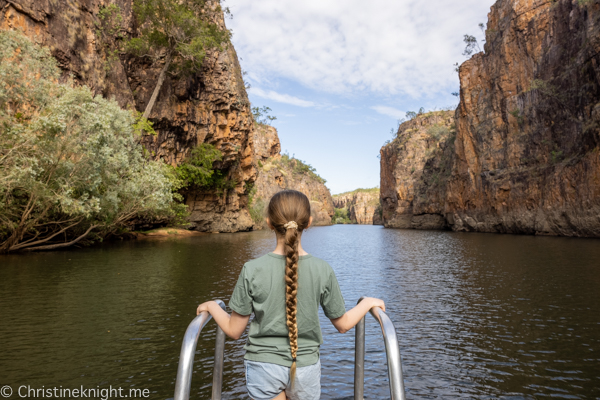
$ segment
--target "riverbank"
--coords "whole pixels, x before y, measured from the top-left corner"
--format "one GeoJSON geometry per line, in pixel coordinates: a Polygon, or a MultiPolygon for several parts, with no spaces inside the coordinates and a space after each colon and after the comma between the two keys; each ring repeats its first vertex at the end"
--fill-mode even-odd
{"type": "Polygon", "coordinates": [[[165,227],[146,231],[142,231],[132,232],[134,238],[140,240],[149,239],[172,238],[180,238],[197,236],[201,236],[210,234],[206,232],[202,232],[179,228],[165,227]]]}

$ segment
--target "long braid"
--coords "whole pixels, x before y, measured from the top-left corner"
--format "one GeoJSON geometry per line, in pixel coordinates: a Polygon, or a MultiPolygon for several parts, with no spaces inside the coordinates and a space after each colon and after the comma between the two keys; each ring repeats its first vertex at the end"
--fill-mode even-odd
{"type": "Polygon", "coordinates": [[[286,286],[286,312],[288,332],[290,343],[292,359],[292,365],[290,369],[290,375],[291,387],[293,387],[296,370],[296,360],[298,348],[297,304],[298,276],[298,262],[299,258],[298,243],[298,233],[297,229],[287,229],[285,236],[286,268],[285,272],[286,286]]]}
{"type": "Polygon", "coordinates": [[[296,362],[298,350],[298,337],[297,310],[298,304],[297,300],[299,259],[299,245],[302,232],[310,225],[311,211],[309,199],[303,193],[293,190],[285,190],[275,194],[270,200],[267,210],[269,222],[279,237],[284,237],[286,262],[285,269],[286,311],[286,322],[292,359],[292,364],[290,370],[290,386],[293,387],[296,371],[296,362]]]}

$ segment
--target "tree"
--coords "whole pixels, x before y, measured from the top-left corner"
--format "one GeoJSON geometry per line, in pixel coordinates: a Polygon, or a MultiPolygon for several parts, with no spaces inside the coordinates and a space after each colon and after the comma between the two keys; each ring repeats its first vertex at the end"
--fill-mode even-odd
{"type": "MultiPolygon", "coordinates": [[[[472,55],[475,52],[482,52],[481,48],[478,43],[478,41],[476,37],[472,35],[464,34],[463,40],[466,46],[464,52],[463,50],[463,55],[468,56],[472,55]]],[[[485,37],[485,26],[483,23],[479,23],[479,27],[485,37]]],[[[486,42],[483,39],[482,42],[486,42]]]]}
{"type": "Polygon", "coordinates": [[[275,116],[272,116],[268,114],[272,111],[269,107],[266,106],[261,107],[252,107],[252,112],[254,121],[259,124],[268,125],[273,121],[277,119],[275,116]]]}
{"type": "Polygon", "coordinates": [[[208,143],[202,143],[191,151],[190,155],[185,161],[175,168],[177,176],[181,183],[181,188],[186,188],[190,186],[199,187],[204,187],[209,186],[213,183],[212,179],[215,173],[213,166],[213,162],[222,160],[223,155],[216,147],[208,143]]]}
{"type": "Polygon", "coordinates": [[[410,111],[406,112],[406,120],[410,120],[414,119],[417,115],[417,113],[413,111],[410,111]]]}
{"type": "Polygon", "coordinates": [[[471,35],[465,34],[463,40],[466,45],[464,52],[463,50],[463,55],[468,56],[472,55],[475,52],[481,52],[481,50],[476,37],[471,35]]]}
{"type": "Polygon", "coordinates": [[[0,30],[0,252],[27,250],[47,250],[74,245],[94,235],[98,239],[123,229],[136,218],[162,219],[174,216],[173,188],[177,185],[164,164],[146,159],[135,135],[135,117],[131,112],[121,109],[116,102],[93,96],[89,88],[56,83],[60,72],[48,50],[35,45],[21,33],[0,30]]]}
{"type": "Polygon", "coordinates": [[[211,20],[215,12],[220,12],[220,5],[216,11],[210,11],[206,0],[134,0],[133,7],[139,29],[139,36],[131,39],[127,43],[127,49],[137,55],[150,57],[155,61],[163,57],[164,65],[159,74],[155,88],[143,114],[142,119],[148,119],[166,76],[167,72],[171,71],[176,74],[197,72],[201,69],[207,50],[213,49],[222,50],[222,46],[230,37],[230,32],[226,29],[221,29],[216,23],[211,20]]]}

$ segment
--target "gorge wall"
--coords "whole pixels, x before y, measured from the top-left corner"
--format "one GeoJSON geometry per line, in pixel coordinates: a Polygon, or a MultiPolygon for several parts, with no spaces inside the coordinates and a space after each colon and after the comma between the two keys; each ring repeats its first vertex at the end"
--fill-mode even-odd
{"type": "Polygon", "coordinates": [[[372,189],[357,189],[353,191],[339,194],[332,196],[335,209],[345,209],[351,223],[355,224],[374,225],[383,225],[382,210],[380,200],[380,191],[377,187],[372,189]]]}
{"type": "MultiPolygon", "coordinates": [[[[195,229],[202,231],[232,232],[252,229],[253,222],[247,208],[248,188],[255,180],[257,171],[254,165],[252,135],[253,121],[249,103],[236,53],[230,42],[222,51],[211,51],[207,53],[201,73],[179,78],[167,75],[150,117],[157,135],[143,137],[143,143],[154,158],[176,165],[186,158],[194,147],[202,143],[211,143],[223,153],[223,159],[215,164],[215,168],[222,170],[234,187],[223,191],[208,189],[186,193],[186,201],[191,212],[191,222],[195,229]]],[[[39,44],[49,47],[64,73],[64,79],[71,75],[76,83],[88,85],[95,93],[108,98],[115,98],[122,107],[143,111],[149,100],[162,67],[161,62],[151,64],[145,59],[122,54],[117,57],[109,57],[110,50],[114,48],[114,42],[98,31],[99,11],[110,4],[117,4],[123,17],[123,33],[129,37],[135,33],[135,23],[132,13],[132,0],[119,0],[112,2],[101,0],[0,0],[0,29],[20,29],[39,44]]],[[[221,27],[225,27],[223,15],[216,1],[207,1],[207,10],[221,27]]]]}
{"type": "Polygon", "coordinates": [[[253,133],[254,155],[258,169],[258,176],[251,191],[250,211],[254,220],[254,229],[264,229],[265,210],[269,200],[275,193],[285,189],[294,189],[303,193],[310,199],[313,225],[330,225],[334,210],[332,196],[323,179],[318,176],[311,167],[299,160],[292,158],[285,154],[281,156],[281,147],[276,128],[258,123],[253,133]]]}
{"type": "Polygon", "coordinates": [[[457,231],[469,231],[593,237],[600,237],[600,4],[598,0],[567,0],[545,1],[523,0],[498,0],[491,10],[487,26],[485,52],[475,55],[460,67],[460,101],[456,114],[456,137],[440,142],[436,157],[421,157],[422,173],[428,175],[427,166],[435,170],[435,163],[439,163],[436,183],[423,179],[416,183],[407,176],[406,170],[410,164],[408,151],[394,150],[398,139],[381,149],[381,192],[385,226],[425,228],[448,227],[457,231]],[[421,225],[413,220],[423,215],[435,215],[435,222],[421,225]],[[416,192],[427,195],[421,201],[416,192]],[[411,203],[409,190],[416,195],[411,203]]]}
{"type": "Polygon", "coordinates": [[[454,111],[440,111],[420,115],[400,125],[395,139],[381,149],[381,186],[380,193],[383,212],[382,217],[385,226],[390,228],[421,229],[443,229],[447,227],[445,216],[445,192],[449,175],[451,171],[456,133],[454,121],[454,111]]]}

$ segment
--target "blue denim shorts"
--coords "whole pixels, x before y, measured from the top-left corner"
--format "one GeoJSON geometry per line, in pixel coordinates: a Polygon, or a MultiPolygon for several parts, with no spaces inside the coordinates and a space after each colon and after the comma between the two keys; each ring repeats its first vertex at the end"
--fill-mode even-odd
{"type": "Polygon", "coordinates": [[[251,398],[255,400],[271,400],[284,391],[290,400],[319,400],[321,392],[320,377],[321,379],[321,367],[320,360],[315,364],[308,366],[297,368],[295,380],[292,390],[289,388],[290,384],[289,374],[290,368],[276,364],[244,360],[248,392],[251,398]]]}

